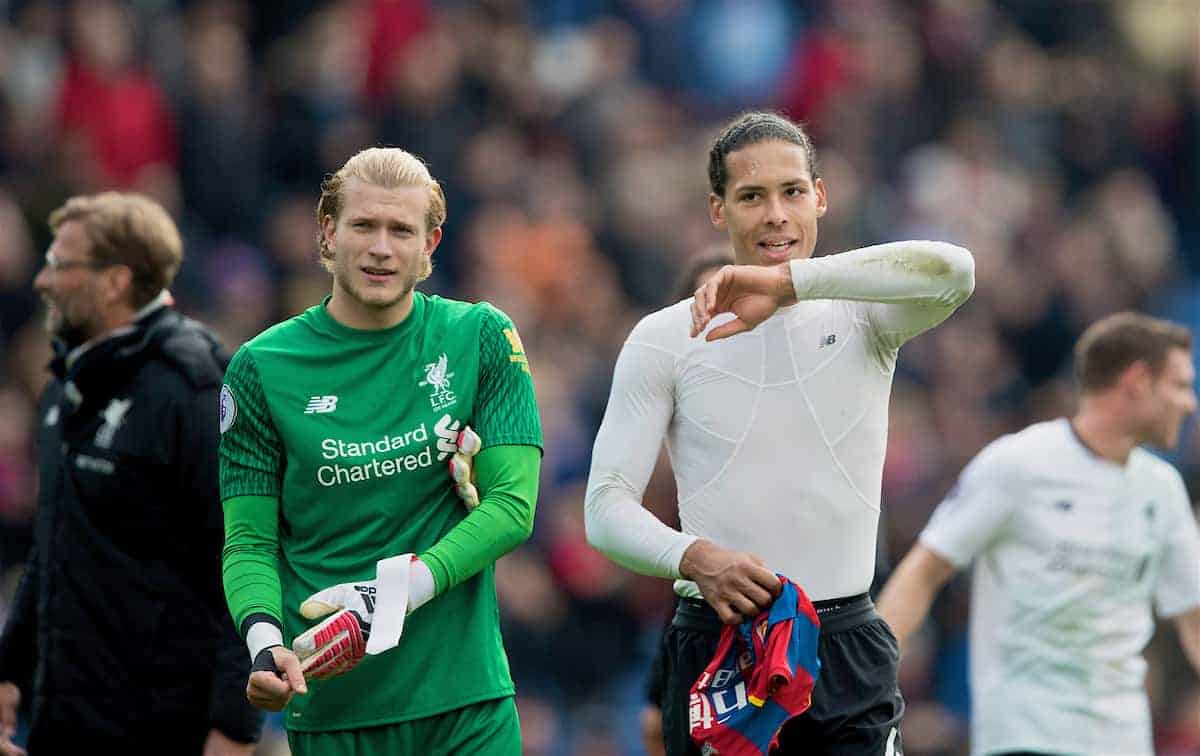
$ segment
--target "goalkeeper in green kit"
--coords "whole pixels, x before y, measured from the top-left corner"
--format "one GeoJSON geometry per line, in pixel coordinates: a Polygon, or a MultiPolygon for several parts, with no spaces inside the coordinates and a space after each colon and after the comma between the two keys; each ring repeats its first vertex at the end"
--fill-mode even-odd
{"type": "Polygon", "coordinates": [[[322,303],[261,333],[238,350],[228,369],[220,403],[220,481],[227,528],[222,571],[228,605],[249,647],[252,667],[246,696],[261,709],[283,710],[292,754],[520,754],[521,748],[513,685],[500,635],[493,563],[530,536],[543,443],[532,380],[521,340],[508,316],[486,303],[470,304],[417,293],[413,286],[428,276],[446,212],[443,191],[419,159],[398,148],[371,148],[357,154],[324,182],[318,208],[322,264],[333,274],[332,294],[322,303]],[[467,463],[473,464],[477,490],[471,485],[467,463]]]}

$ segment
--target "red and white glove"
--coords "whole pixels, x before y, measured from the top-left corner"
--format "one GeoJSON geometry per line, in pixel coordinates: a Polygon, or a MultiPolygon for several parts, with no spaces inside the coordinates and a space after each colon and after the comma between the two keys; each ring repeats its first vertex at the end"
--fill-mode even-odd
{"type": "Polygon", "coordinates": [[[323,679],[349,672],[367,654],[379,654],[395,646],[402,631],[404,617],[431,599],[435,591],[434,578],[428,567],[413,555],[407,554],[377,562],[377,579],[339,584],[315,593],[302,602],[299,613],[307,619],[327,618],[295,639],[292,650],[300,659],[305,676],[323,679]],[[373,623],[379,636],[373,643],[370,636],[373,623]],[[388,595],[377,595],[378,586],[388,595]],[[385,613],[376,618],[376,609],[385,613]]]}
{"type": "Polygon", "coordinates": [[[331,606],[318,612],[306,600],[301,610],[306,618],[312,618],[334,612],[323,621],[294,639],[293,651],[301,661],[301,669],[306,678],[326,679],[348,672],[360,662],[365,654],[371,624],[352,609],[344,608],[337,610],[331,606]],[[305,607],[311,610],[305,614],[305,607]]]}
{"type": "Polygon", "coordinates": [[[458,435],[456,444],[458,449],[449,460],[449,470],[458,495],[466,507],[468,511],[474,510],[480,503],[479,495],[475,484],[475,474],[473,462],[473,458],[482,447],[482,440],[472,428],[466,426],[458,435]]]}

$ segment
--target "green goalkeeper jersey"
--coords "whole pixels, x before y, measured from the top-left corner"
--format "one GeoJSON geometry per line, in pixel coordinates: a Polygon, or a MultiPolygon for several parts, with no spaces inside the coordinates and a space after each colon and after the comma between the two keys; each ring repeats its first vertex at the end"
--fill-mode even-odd
{"type": "MultiPolygon", "coordinates": [[[[278,501],[277,569],[282,593],[282,623],[287,643],[314,623],[301,618],[297,607],[312,593],[336,584],[373,578],[377,559],[428,550],[467,515],[447,472],[459,429],[468,424],[477,430],[487,448],[502,445],[542,446],[541,433],[531,375],[521,342],[509,318],[491,305],[462,303],[416,292],[410,316],[393,328],[365,332],[335,322],[322,304],[271,328],[244,345],[231,361],[221,399],[220,483],[223,500],[249,495],[278,501]]],[[[288,728],[313,731],[343,729],[406,721],[514,693],[500,634],[492,565],[441,594],[407,618],[398,648],[365,659],[350,673],[324,681],[310,681],[308,695],[294,697],[287,710],[288,728]]]]}

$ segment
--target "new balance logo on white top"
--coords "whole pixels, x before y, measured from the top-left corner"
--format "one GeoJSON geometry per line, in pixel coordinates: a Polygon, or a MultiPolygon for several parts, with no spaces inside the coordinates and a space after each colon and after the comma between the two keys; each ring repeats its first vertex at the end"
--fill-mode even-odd
{"type": "Polygon", "coordinates": [[[334,395],[328,395],[324,396],[314,396],[309,399],[305,410],[305,414],[321,413],[330,413],[336,410],[338,397],[334,395]]]}

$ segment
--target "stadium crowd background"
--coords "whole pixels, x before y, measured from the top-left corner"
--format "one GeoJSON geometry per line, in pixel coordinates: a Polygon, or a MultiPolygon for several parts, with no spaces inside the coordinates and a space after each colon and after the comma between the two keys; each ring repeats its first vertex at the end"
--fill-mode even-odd
{"type": "MultiPolygon", "coordinates": [[[[813,0],[489,0],[482,2],[419,0],[85,0],[0,0],[0,558],[7,600],[26,552],[35,493],[32,434],[48,350],[30,283],[48,243],[47,214],[69,195],[118,188],[146,192],[165,204],[182,225],[187,258],[174,292],[182,310],[213,324],[230,348],[321,299],[330,284],[317,263],[314,210],[320,178],[364,145],[400,145],[424,157],[447,191],[450,216],[427,291],[499,304],[519,326],[534,368],[545,431],[544,477],[533,539],[497,567],[506,642],[518,687],[527,754],[640,754],[636,726],[646,668],[671,602],[667,583],[628,575],[585,545],[582,490],[616,352],[638,317],[664,304],[688,258],[723,241],[706,219],[706,154],[717,123],[743,108],[773,107],[808,122],[830,196],[817,250],[826,253],[904,237],[943,239],[967,245],[976,256],[978,284],[974,298],[945,324],[905,347],[896,379],[884,487],[883,555],[899,558],[965,462],[996,435],[1071,409],[1070,346],[1085,324],[1111,311],[1133,307],[1200,327],[1200,4],[1195,0],[813,0]]],[[[967,581],[960,577],[936,604],[933,622],[906,654],[901,682],[909,704],[904,730],[908,756],[965,754],[967,581]]],[[[1160,754],[1200,754],[1200,689],[1174,643],[1158,637],[1149,649],[1151,690],[1160,754]]],[[[1200,492],[1200,427],[1192,422],[1175,457],[1194,495],[1200,492]]],[[[647,494],[648,506],[670,520],[674,489],[660,477],[647,494]]],[[[275,718],[261,752],[286,753],[275,718]]]]}

